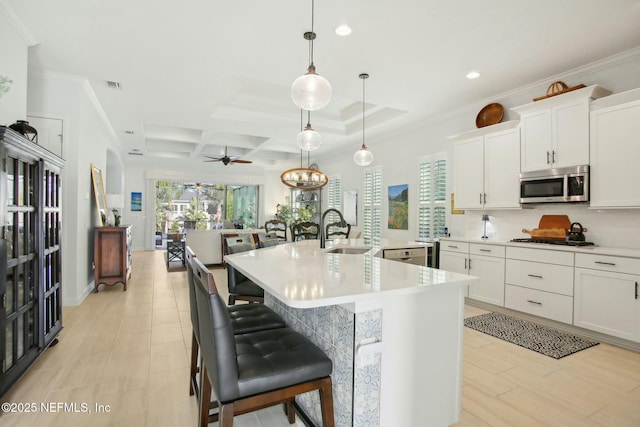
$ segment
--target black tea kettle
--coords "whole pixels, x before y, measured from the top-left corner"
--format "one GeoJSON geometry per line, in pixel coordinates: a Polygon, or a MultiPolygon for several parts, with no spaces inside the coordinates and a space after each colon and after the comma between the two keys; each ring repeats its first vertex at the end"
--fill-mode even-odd
{"type": "Polygon", "coordinates": [[[576,222],[572,223],[566,236],[565,239],[568,242],[573,241],[580,242],[585,241],[585,236],[582,231],[586,231],[580,223],[576,222]]]}

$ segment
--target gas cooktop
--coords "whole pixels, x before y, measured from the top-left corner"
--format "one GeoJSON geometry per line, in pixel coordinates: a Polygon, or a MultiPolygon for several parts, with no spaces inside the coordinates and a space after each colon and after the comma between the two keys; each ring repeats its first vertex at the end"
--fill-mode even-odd
{"type": "Polygon", "coordinates": [[[539,243],[560,245],[569,246],[593,246],[594,244],[593,242],[579,241],[568,241],[556,239],[544,239],[522,238],[511,239],[511,242],[528,243],[539,243]]]}

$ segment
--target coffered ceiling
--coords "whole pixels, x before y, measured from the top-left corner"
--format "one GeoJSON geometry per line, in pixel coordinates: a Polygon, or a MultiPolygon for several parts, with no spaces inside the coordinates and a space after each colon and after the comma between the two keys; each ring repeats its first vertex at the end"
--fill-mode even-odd
{"type": "MultiPolygon", "coordinates": [[[[302,34],[311,29],[311,0],[241,0],[226,2],[206,0],[0,0],[22,23],[35,42],[29,52],[29,70],[68,74],[88,79],[125,152],[137,152],[146,158],[167,157],[203,162],[205,155],[222,155],[225,151],[255,163],[233,167],[279,167],[301,156],[294,140],[301,127],[301,113],[290,100],[290,85],[308,66],[309,47],[302,34]]],[[[540,0],[534,1],[486,0],[319,0],[315,1],[315,62],[318,72],[331,82],[334,94],[328,107],[311,114],[311,125],[324,137],[318,155],[349,147],[358,148],[362,137],[362,82],[357,76],[364,71],[372,76],[366,81],[366,136],[370,138],[399,129],[430,116],[481,101],[492,96],[620,52],[640,46],[640,0],[540,0]],[[352,27],[352,34],[344,38],[335,34],[334,28],[345,23],[352,27]],[[482,75],[473,81],[464,76],[473,69],[482,75]]],[[[211,167],[225,167],[220,163],[210,163],[211,167]]]]}

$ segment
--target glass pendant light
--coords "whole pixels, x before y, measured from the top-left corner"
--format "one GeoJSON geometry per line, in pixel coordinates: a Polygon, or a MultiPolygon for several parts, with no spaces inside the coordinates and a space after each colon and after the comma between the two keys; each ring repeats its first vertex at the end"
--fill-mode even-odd
{"type": "Polygon", "coordinates": [[[297,136],[297,143],[299,148],[306,151],[311,151],[315,150],[320,147],[321,143],[321,135],[317,132],[311,128],[310,119],[310,112],[308,112],[308,122],[306,126],[297,136]]]}
{"type": "Polygon", "coordinates": [[[362,166],[366,166],[370,165],[373,161],[373,156],[372,152],[368,150],[365,144],[365,81],[370,75],[363,73],[358,76],[363,82],[363,110],[362,125],[363,129],[362,134],[362,145],[360,149],[354,154],[354,161],[357,165],[362,166]]]}
{"type": "Polygon", "coordinates": [[[297,78],[293,83],[291,89],[291,96],[293,101],[299,108],[310,111],[318,110],[324,107],[329,103],[332,93],[332,88],[328,80],[316,73],[316,69],[313,60],[313,41],[317,37],[313,30],[314,22],[314,0],[312,0],[312,14],[311,31],[304,33],[304,39],[309,41],[310,47],[310,64],[305,74],[297,78]]]}

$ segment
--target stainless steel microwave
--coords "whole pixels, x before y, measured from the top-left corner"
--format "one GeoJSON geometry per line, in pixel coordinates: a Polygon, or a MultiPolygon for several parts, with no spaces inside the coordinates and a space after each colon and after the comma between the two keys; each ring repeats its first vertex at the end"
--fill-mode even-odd
{"type": "Polygon", "coordinates": [[[540,203],[585,202],[589,200],[589,165],[583,165],[574,167],[560,168],[531,172],[525,172],[520,174],[520,203],[540,203]]]}

